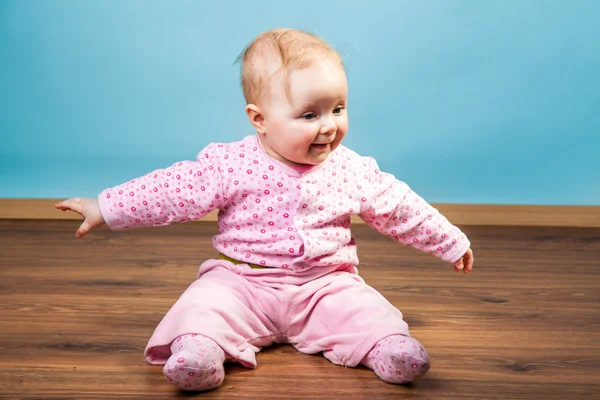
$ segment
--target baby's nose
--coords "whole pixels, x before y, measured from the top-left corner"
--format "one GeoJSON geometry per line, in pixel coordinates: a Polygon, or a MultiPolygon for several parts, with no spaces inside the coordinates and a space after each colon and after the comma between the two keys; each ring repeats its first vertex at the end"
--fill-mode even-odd
{"type": "Polygon", "coordinates": [[[335,123],[331,120],[328,120],[323,124],[321,128],[320,133],[325,134],[331,134],[337,131],[337,127],[335,123]]]}

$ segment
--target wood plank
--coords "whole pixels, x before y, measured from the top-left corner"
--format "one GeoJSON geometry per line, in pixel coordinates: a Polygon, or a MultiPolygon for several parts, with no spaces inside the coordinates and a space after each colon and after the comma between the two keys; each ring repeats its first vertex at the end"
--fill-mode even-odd
{"type": "MultiPolygon", "coordinates": [[[[451,221],[458,225],[528,226],[600,227],[600,206],[553,206],[531,205],[504,205],[482,204],[432,204],[451,221]]],[[[0,199],[0,219],[43,219],[78,220],[79,216],[73,213],[57,211],[53,205],[62,199],[0,199]]],[[[217,211],[213,211],[204,217],[202,221],[217,221],[217,211]]],[[[364,223],[359,217],[353,216],[352,223],[364,223]]]]}
{"type": "MultiPolygon", "coordinates": [[[[336,399],[341,398],[364,399],[412,398],[427,399],[600,399],[600,340],[600,229],[583,228],[463,226],[472,241],[476,260],[475,270],[471,275],[455,274],[450,265],[397,244],[363,225],[353,227],[359,247],[361,275],[402,311],[414,335],[429,349],[433,367],[427,376],[412,385],[398,386],[384,383],[365,367],[351,368],[337,367],[319,355],[303,355],[286,345],[270,346],[257,355],[259,367],[252,371],[235,364],[227,365],[224,385],[199,397],[211,399],[336,399]]],[[[199,263],[216,254],[210,245],[216,224],[205,222],[114,233],[103,227],[81,240],[73,238],[78,221],[0,220],[0,398],[39,399],[132,399],[179,398],[183,394],[165,381],[160,367],[145,364],[143,350],[156,324],[194,278],[199,263]]]]}

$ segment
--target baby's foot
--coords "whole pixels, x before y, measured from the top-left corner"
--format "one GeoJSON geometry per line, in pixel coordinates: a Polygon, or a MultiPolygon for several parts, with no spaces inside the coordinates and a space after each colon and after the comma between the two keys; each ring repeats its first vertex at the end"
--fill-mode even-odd
{"type": "Polygon", "coordinates": [[[225,360],[225,353],[213,340],[201,335],[190,334],[182,336],[177,339],[172,343],[171,348],[172,354],[165,365],[163,371],[165,376],[169,381],[180,389],[197,391],[213,389],[221,385],[224,379],[225,375],[223,364],[225,360]]]}
{"type": "Polygon", "coordinates": [[[400,384],[412,382],[426,374],[430,367],[428,354],[423,346],[415,338],[399,335],[392,335],[378,342],[367,355],[363,360],[362,364],[370,368],[383,380],[390,383],[400,384]]]}

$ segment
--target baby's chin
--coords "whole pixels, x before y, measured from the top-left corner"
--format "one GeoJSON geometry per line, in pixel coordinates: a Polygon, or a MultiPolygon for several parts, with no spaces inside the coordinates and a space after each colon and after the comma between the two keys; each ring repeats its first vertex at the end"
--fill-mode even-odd
{"type": "Polygon", "coordinates": [[[321,164],[326,161],[330,154],[334,151],[337,146],[332,147],[331,143],[324,145],[318,145],[312,144],[308,153],[306,156],[297,158],[286,158],[284,162],[289,165],[302,168],[305,167],[312,167],[317,166],[321,164]]]}

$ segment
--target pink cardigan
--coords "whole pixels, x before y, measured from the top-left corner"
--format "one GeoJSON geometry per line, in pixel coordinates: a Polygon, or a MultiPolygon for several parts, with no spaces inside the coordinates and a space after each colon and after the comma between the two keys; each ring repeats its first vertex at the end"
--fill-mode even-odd
{"type": "Polygon", "coordinates": [[[219,209],[218,226],[219,233],[213,239],[214,249],[236,260],[273,268],[288,269],[291,274],[320,268],[319,275],[336,270],[356,271],[358,260],[355,241],[350,232],[350,214],[357,214],[371,227],[397,241],[434,255],[448,262],[455,262],[469,249],[470,243],[464,233],[393,175],[381,172],[373,158],[361,156],[341,144],[322,164],[302,172],[272,158],[263,149],[256,135],[250,135],[240,141],[231,143],[211,143],[198,154],[196,161],[183,161],[101,192],[98,199],[103,217],[110,228],[116,230],[198,220],[213,209],[219,209]]]}

